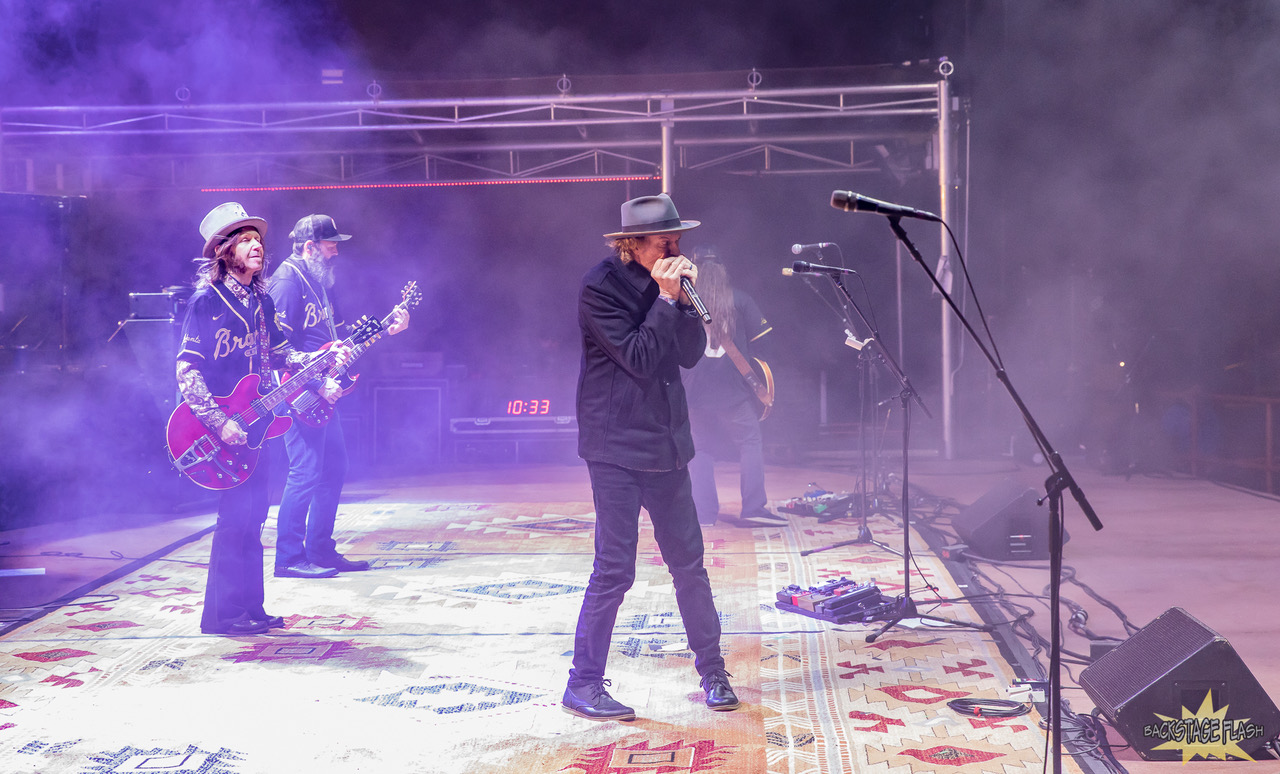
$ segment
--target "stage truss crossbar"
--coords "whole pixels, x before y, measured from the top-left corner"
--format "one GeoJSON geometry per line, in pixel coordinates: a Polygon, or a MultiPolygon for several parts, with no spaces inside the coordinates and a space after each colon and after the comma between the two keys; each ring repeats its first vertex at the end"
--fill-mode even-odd
{"type": "Polygon", "coordinates": [[[36,193],[86,193],[95,191],[178,188],[356,186],[588,179],[622,176],[661,177],[664,169],[714,169],[733,174],[859,173],[932,167],[939,112],[938,82],[807,87],[623,92],[618,93],[319,102],[289,102],[201,105],[188,103],[142,106],[49,106],[0,108],[0,189],[36,193]],[[905,161],[902,145],[916,152],[905,161]]]}

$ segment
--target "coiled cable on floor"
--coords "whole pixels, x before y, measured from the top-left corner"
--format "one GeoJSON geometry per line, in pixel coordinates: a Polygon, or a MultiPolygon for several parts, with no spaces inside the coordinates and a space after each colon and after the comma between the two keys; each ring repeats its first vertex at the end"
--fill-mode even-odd
{"type": "Polygon", "coordinates": [[[1030,706],[1017,701],[1000,699],[970,698],[957,698],[947,702],[948,706],[957,712],[978,717],[988,717],[1001,718],[1016,717],[1030,712],[1030,706]]]}

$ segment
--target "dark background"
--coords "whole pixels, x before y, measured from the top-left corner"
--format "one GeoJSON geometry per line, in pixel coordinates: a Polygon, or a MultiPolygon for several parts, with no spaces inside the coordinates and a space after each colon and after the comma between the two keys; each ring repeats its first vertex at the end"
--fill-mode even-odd
{"type": "MultiPolygon", "coordinates": [[[[182,86],[201,102],[363,98],[366,83],[377,79],[387,97],[454,90],[451,81],[483,79],[518,93],[546,92],[555,78],[762,70],[768,80],[802,68],[886,67],[929,75],[942,56],[954,61],[956,93],[968,106],[957,231],[1010,376],[1058,448],[1081,453],[1114,444],[1115,428],[1134,423],[1133,404],[1181,388],[1263,394],[1276,392],[1274,208],[1280,183],[1277,6],[1270,2],[1104,1],[759,3],[418,3],[239,0],[224,3],[0,0],[0,100],[4,105],[169,104],[182,86]],[[317,72],[326,66],[345,69],[345,86],[321,88],[317,72]]],[[[271,223],[267,244],[277,260],[287,254],[287,229],[304,212],[328,212],[356,239],[342,246],[348,311],[383,315],[407,279],[418,279],[426,292],[411,329],[393,344],[403,352],[438,352],[457,383],[443,411],[454,416],[486,415],[514,389],[546,391],[568,415],[578,352],[572,306],[578,277],[604,253],[602,234],[616,227],[621,200],[657,190],[657,184],[593,183],[388,192],[243,194],[239,201],[271,223]]],[[[127,294],[190,282],[199,218],[227,195],[167,191],[97,194],[64,206],[10,197],[0,251],[7,403],[5,480],[61,480],[60,498],[110,504],[111,476],[102,474],[105,436],[144,461],[156,452],[147,434],[165,412],[137,385],[138,353],[116,329],[129,313],[127,294]],[[51,359],[62,368],[56,378],[36,367],[51,359]]],[[[781,277],[792,242],[836,241],[847,264],[858,270],[883,333],[930,407],[939,413],[938,303],[918,266],[904,265],[903,330],[896,330],[894,240],[882,218],[834,211],[826,202],[837,187],[931,209],[937,197],[932,171],[916,170],[902,179],[831,176],[748,178],[679,170],[674,195],[683,217],[703,220],[684,247],[715,244],[776,326],[770,352],[786,401],[766,427],[777,445],[818,442],[817,381],[827,373],[832,423],[855,416],[856,362],[834,315],[803,282],[781,277]]],[[[984,360],[967,343],[957,381],[958,453],[1026,455],[1026,434],[984,360]]],[[[1165,445],[1185,441],[1178,417],[1147,413],[1140,432],[1165,445]]],[[[906,224],[927,258],[938,253],[936,228],[906,224]]],[[[922,417],[914,426],[920,448],[937,448],[940,427],[922,417]]],[[[122,479],[149,481],[169,473],[140,462],[122,479]]],[[[7,497],[7,518],[48,501],[7,497]]]]}

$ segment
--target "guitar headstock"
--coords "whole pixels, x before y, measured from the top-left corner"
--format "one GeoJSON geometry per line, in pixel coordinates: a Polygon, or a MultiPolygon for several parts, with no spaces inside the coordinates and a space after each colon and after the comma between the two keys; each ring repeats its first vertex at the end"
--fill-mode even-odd
{"type": "Polygon", "coordinates": [[[416,280],[410,280],[405,286],[402,291],[402,302],[398,305],[406,309],[416,306],[421,300],[422,296],[421,292],[418,288],[416,280]]]}
{"type": "Polygon", "coordinates": [[[353,325],[350,340],[351,345],[359,345],[379,334],[383,329],[381,322],[366,315],[362,317],[353,325]]]}

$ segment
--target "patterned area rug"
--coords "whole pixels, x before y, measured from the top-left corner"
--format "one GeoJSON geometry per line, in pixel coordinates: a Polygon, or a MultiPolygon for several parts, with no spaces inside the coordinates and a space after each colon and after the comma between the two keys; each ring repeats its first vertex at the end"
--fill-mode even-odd
{"type": "MultiPolygon", "coordinates": [[[[587,774],[916,773],[1010,774],[1042,771],[1045,739],[1035,714],[1001,720],[960,715],[946,705],[953,698],[1002,698],[1013,676],[990,635],[972,630],[899,625],[870,645],[864,640],[880,623],[839,626],[774,608],[777,591],[792,583],[807,587],[845,576],[860,583],[874,578],[886,595],[901,593],[902,558],[874,545],[857,544],[800,557],[801,551],[855,538],[859,524],[790,516],[790,527],[751,530],[720,524],[706,530],[708,564],[723,624],[726,659],[744,708],[727,714],[706,710],[666,573],[648,527],[642,530],[638,578],[619,615],[610,662],[611,693],[637,710],[637,721],[596,723],[572,717],[558,708],[570,662],[574,623],[591,564],[593,513],[586,503],[468,504],[345,504],[339,519],[340,551],[373,562],[374,570],[323,580],[267,579],[267,610],[286,618],[286,628],[267,636],[228,638],[198,633],[209,537],[99,589],[106,597],[52,612],[0,639],[0,772],[278,774],[297,772],[565,772],[587,774]]],[[[943,597],[960,596],[940,561],[921,551],[916,564],[943,597]]],[[[932,607],[913,573],[912,594],[925,612],[970,622],[979,619],[966,605],[932,607]]],[[[900,547],[902,529],[883,517],[869,522],[877,541],[900,547]]],[[[263,539],[273,542],[273,521],[263,539]]]]}

